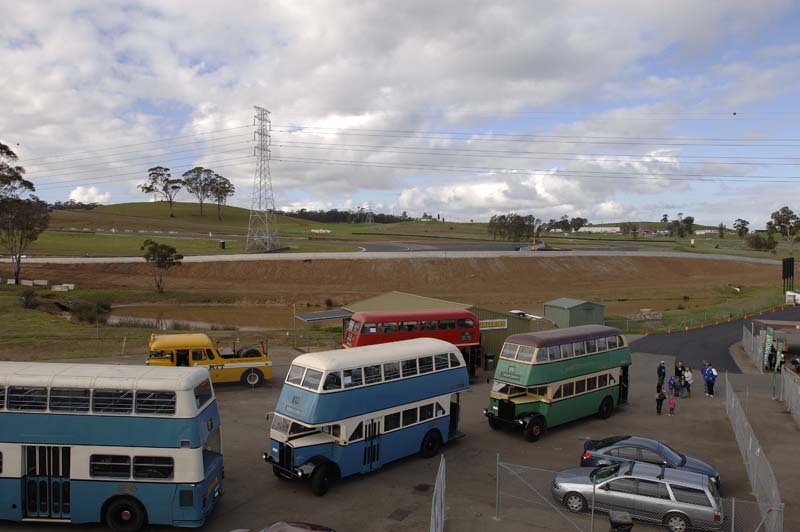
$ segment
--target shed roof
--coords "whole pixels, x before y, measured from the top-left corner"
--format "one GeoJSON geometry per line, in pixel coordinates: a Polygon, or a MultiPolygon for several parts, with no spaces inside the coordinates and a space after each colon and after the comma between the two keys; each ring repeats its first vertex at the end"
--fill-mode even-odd
{"type": "Polygon", "coordinates": [[[344,309],[352,312],[365,311],[402,310],[416,310],[450,308],[470,308],[472,305],[396,291],[392,291],[360,301],[354,302],[342,307],[344,309]]]}
{"type": "Polygon", "coordinates": [[[588,301],[569,298],[559,298],[544,303],[544,307],[549,306],[567,309],[573,308],[587,303],[588,301]]]}

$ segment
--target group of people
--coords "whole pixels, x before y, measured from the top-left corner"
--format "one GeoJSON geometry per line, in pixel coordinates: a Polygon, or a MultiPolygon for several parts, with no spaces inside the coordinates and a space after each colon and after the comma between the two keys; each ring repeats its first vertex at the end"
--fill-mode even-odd
{"type": "Polygon", "coordinates": [[[767,357],[767,364],[765,368],[768,371],[775,371],[779,373],[781,372],[783,367],[785,364],[785,353],[781,353],[779,359],[777,356],[777,351],[774,342],[767,357]]]}
{"type": "MultiPolygon", "coordinates": [[[[669,416],[675,415],[677,404],[677,397],[691,398],[691,394],[694,377],[691,367],[684,365],[682,361],[676,361],[674,372],[666,383],[668,389],[666,394],[664,388],[667,372],[665,363],[662,359],[657,369],[658,380],[656,394],[656,414],[661,415],[664,401],[668,400],[669,416]]],[[[714,397],[714,386],[718,373],[709,362],[704,361],[702,371],[706,396],[714,397]]]]}

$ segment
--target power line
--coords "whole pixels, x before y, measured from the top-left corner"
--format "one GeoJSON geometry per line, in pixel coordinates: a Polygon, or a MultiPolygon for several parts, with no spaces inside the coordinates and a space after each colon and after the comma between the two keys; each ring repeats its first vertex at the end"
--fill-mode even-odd
{"type": "Polygon", "coordinates": [[[624,179],[641,179],[675,181],[737,182],[747,182],[796,183],[800,176],[787,176],[783,177],[769,176],[717,176],[702,174],[668,174],[632,172],[621,172],[559,169],[537,169],[432,165],[425,164],[383,163],[322,159],[275,157],[272,160],[284,162],[300,162],[308,164],[367,167],[398,169],[430,169],[442,171],[471,172],[483,173],[492,172],[505,172],[523,174],[552,174],[570,177],[589,178],[624,179]]]}
{"type": "MultiPolygon", "coordinates": [[[[584,161],[591,157],[610,162],[637,162],[664,163],[668,161],[658,161],[657,156],[642,159],[642,155],[560,153],[562,152],[535,152],[519,150],[505,150],[465,149],[438,147],[385,147],[377,145],[344,144],[301,142],[290,142],[275,143],[275,147],[310,149],[344,149],[355,151],[373,153],[391,153],[411,155],[434,155],[523,159],[564,160],[584,161]],[[638,157],[638,159],[613,159],[609,157],[638,157]],[[566,157],[574,154],[578,157],[566,157]]],[[[687,161],[687,164],[715,164],[769,166],[795,166],[800,165],[800,158],[784,157],[762,158],[755,159],[773,159],[794,160],[799,161],[788,163],[737,161],[687,161]]],[[[675,159],[698,156],[669,155],[663,157],[669,157],[675,159]]],[[[748,157],[716,157],[722,159],[743,159],[748,157]]],[[[716,156],[704,156],[713,158],[716,156]]]]}
{"type": "MultiPolygon", "coordinates": [[[[387,129],[343,128],[297,125],[275,125],[279,132],[290,133],[308,132],[313,133],[320,129],[319,133],[332,131],[339,135],[368,136],[376,136],[390,138],[418,138],[449,139],[453,137],[463,137],[463,140],[494,140],[533,142],[543,142],[548,141],[540,139],[562,139],[557,142],[570,143],[627,144],[651,144],[651,142],[629,142],[635,140],[640,140],[665,142],[682,141],[682,143],[672,143],[668,145],[747,146],[772,146],[761,142],[800,142],[800,138],[783,138],[749,139],[750,143],[740,143],[745,139],[716,137],[642,137],[575,135],[529,134],[490,133],[480,132],[434,131],[393,130],[387,129]],[[588,141],[580,140],[576,141],[570,139],[589,139],[588,141]],[[715,144],[710,142],[725,142],[725,144],[715,144]],[[599,141],[614,141],[612,142],[597,142],[599,141]]],[[[794,147],[800,145],[788,144],[777,144],[778,147],[794,147]]]]}
{"type": "Polygon", "coordinates": [[[255,127],[251,124],[245,125],[206,131],[197,133],[172,137],[167,137],[152,141],[148,141],[137,143],[118,145],[112,147],[100,148],[89,150],[78,151],[38,157],[34,158],[20,159],[20,164],[27,164],[31,161],[68,156],[74,154],[86,154],[113,149],[117,149],[125,147],[137,146],[164,142],[170,140],[195,137],[217,132],[234,130],[238,129],[255,127]]]}

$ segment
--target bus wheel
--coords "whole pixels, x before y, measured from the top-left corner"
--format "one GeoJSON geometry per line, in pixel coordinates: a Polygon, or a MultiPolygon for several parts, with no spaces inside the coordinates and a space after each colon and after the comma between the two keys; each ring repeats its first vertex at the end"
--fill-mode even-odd
{"type": "Polygon", "coordinates": [[[146,522],[146,514],[144,509],[140,503],[134,499],[129,497],[123,497],[113,500],[106,508],[104,514],[104,520],[109,529],[113,532],[137,532],[145,526],[146,522]]]}
{"type": "Polygon", "coordinates": [[[263,375],[260,370],[252,368],[243,372],[241,379],[242,383],[248,386],[254,387],[263,385],[264,380],[263,375]]]}
{"type": "Polygon", "coordinates": [[[529,442],[534,442],[538,440],[541,436],[544,430],[544,423],[541,417],[535,417],[530,420],[524,430],[524,434],[526,438],[529,442]]]}
{"type": "Polygon", "coordinates": [[[324,463],[317,466],[313,471],[311,477],[311,488],[313,493],[318,496],[322,496],[326,494],[330,487],[334,476],[334,470],[330,463],[324,463]]]}
{"type": "Polygon", "coordinates": [[[612,413],[613,409],[613,402],[612,397],[606,396],[601,403],[598,412],[598,416],[602,419],[606,419],[610,417],[612,413]]]}
{"type": "Polygon", "coordinates": [[[420,455],[425,458],[430,458],[438,454],[442,446],[442,437],[438,430],[431,430],[424,437],[421,444],[420,455]]]}

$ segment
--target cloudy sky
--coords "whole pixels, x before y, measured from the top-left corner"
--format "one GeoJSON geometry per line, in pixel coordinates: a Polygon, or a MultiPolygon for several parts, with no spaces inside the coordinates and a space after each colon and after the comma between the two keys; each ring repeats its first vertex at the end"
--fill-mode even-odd
{"type": "Polygon", "coordinates": [[[452,220],[484,220],[493,214],[513,211],[545,218],[581,215],[593,222],[655,219],[683,211],[702,223],[731,225],[740,216],[762,225],[772,211],[800,196],[800,142],[798,96],[800,89],[800,7],[790,0],[657,0],[497,2],[463,0],[383,1],[137,2],[0,0],[0,140],[14,148],[41,196],[52,201],[70,198],[108,203],[144,200],[137,188],[152,165],[169,166],[176,175],[200,164],[230,178],[238,188],[232,204],[248,206],[255,165],[253,154],[253,105],[262,105],[272,111],[272,172],[277,208],[353,208],[370,203],[375,210],[420,216],[425,210],[452,220]]]}

